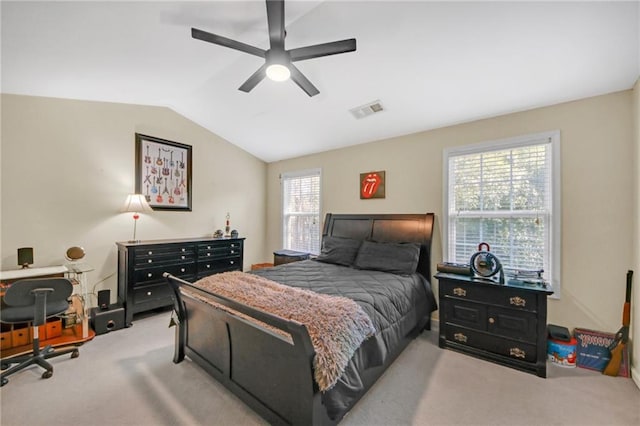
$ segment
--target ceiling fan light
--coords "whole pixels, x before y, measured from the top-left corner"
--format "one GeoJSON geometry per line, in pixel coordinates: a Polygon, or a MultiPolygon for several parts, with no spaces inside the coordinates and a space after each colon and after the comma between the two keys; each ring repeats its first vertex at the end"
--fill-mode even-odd
{"type": "Polygon", "coordinates": [[[280,64],[272,64],[267,67],[266,72],[267,77],[274,81],[284,81],[290,78],[290,72],[289,68],[284,65],[280,64]]]}

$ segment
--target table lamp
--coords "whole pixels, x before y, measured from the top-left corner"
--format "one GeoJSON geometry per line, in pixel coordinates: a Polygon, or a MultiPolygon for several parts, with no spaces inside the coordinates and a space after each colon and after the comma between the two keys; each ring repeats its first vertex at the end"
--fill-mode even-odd
{"type": "Polygon", "coordinates": [[[140,217],[139,212],[148,212],[152,211],[144,195],[140,194],[131,194],[128,195],[124,206],[122,210],[124,212],[133,212],[134,226],[133,239],[128,242],[140,242],[136,238],[136,229],[137,221],[140,217]]]}

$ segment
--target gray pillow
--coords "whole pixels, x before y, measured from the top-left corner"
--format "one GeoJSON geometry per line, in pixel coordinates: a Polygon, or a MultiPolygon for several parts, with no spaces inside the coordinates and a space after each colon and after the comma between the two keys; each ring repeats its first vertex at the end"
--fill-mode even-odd
{"type": "Polygon", "coordinates": [[[351,266],[355,259],[361,244],[360,240],[338,237],[327,236],[323,238],[321,253],[315,259],[326,263],[331,263],[346,266],[351,266]]]}
{"type": "Polygon", "coordinates": [[[418,265],[420,252],[420,245],[417,243],[387,243],[368,241],[364,241],[360,247],[353,266],[360,269],[376,270],[399,274],[410,274],[415,273],[418,265]]]}

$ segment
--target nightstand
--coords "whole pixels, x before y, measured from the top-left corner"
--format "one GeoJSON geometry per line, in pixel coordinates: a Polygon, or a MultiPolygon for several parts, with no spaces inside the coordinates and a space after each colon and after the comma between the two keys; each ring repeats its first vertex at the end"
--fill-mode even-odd
{"type": "Polygon", "coordinates": [[[310,258],[310,253],[301,252],[297,251],[289,250],[280,250],[274,252],[274,265],[276,266],[282,264],[306,260],[310,258]]]}
{"type": "Polygon", "coordinates": [[[439,280],[439,305],[440,325],[439,347],[448,348],[503,365],[538,375],[546,378],[546,350],[547,332],[546,328],[547,296],[554,292],[546,287],[536,286],[500,284],[482,281],[469,276],[439,273],[434,276],[439,280]]]}

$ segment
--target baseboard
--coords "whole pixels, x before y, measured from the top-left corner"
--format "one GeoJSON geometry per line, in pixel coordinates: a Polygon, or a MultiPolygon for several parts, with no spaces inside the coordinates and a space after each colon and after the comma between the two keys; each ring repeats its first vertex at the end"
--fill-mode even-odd
{"type": "Polygon", "coordinates": [[[631,369],[631,377],[637,387],[640,389],[640,371],[636,366],[632,366],[631,369]]]}

